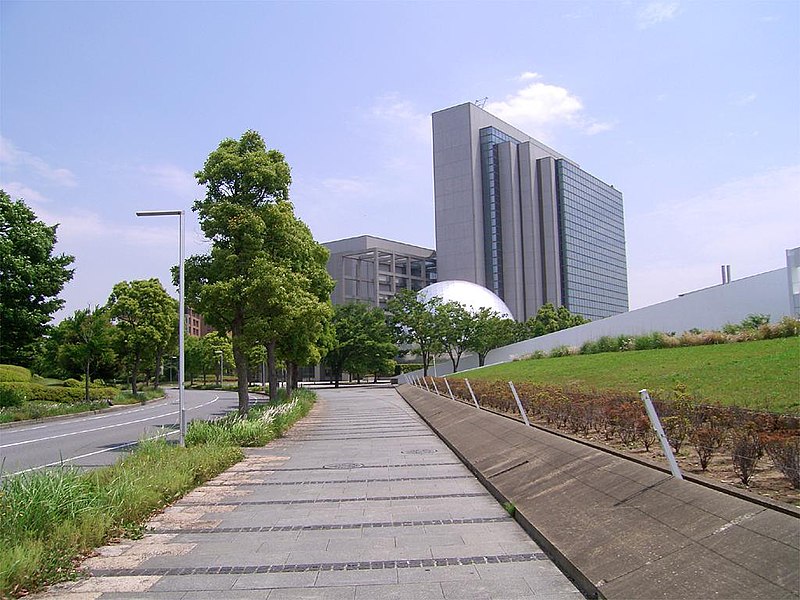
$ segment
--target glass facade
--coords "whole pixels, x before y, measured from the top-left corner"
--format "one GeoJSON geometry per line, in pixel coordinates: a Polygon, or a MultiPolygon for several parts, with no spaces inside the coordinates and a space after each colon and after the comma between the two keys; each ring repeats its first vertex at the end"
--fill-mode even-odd
{"type": "Polygon", "coordinates": [[[628,297],[623,208],[622,193],[582,170],[570,162],[561,159],[556,161],[561,256],[562,292],[565,306],[571,311],[592,320],[604,318],[628,310],[628,297]]]}
{"type": "Polygon", "coordinates": [[[436,281],[436,258],[426,258],[396,253],[391,251],[374,248],[356,253],[341,255],[343,277],[341,281],[337,281],[337,285],[344,285],[344,302],[360,302],[385,308],[388,301],[400,289],[420,290],[436,281]]]}
{"type": "Polygon", "coordinates": [[[502,242],[501,209],[499,183],[499,164],[497,148],[498,144],[509,141],[519,144],[517,140],[493,127],[487,127],[480,130],[481,175],[482,185],[483,211],[484,253],[487,288],[502,298],[504,294],[503,277],[502,242]]]}

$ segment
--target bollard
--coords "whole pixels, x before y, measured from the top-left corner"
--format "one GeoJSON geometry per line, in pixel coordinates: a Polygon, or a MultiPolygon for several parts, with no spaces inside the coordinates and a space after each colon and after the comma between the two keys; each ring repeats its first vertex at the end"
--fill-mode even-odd
{"type": "Polygon", "coordinates": [[[455,400],[454,396],[448,381],[445,377],[444,379],[445,383],[449,394],[452,400],[456,401],[455,400]]]}
{"type": "Polygon", "coordinates": [[[476,408],[480,409],[481,408],[476,398],[469,382],[465,377],[465,382],[467,386],[470,393],[472,399],[476,407],[476,408]]]}
{"type": "Polygon", "coordinates": [[[664,453],[669,463],[672,475],[677,479],[683,479],[681,472],[654,406],[647,390],[644,389],[639,391],[641,399],[644,403],[648,416],[660,442],[664,453]]]}
{"type": "Polygon", "coordinates": [[[524,409],[517,392],[513,383],[510,381],[508,382],[513,394],[520,412],[526,425],[530,427],[530,423],[524,409]]]}

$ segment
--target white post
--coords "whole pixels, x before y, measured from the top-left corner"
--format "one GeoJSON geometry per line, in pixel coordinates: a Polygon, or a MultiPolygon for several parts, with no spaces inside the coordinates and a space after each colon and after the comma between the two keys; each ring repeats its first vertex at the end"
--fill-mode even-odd
{"type": "Polygon", "coordinates": [[[455,400],[453,393],[449,384],[448,380],[445,378],[444,380],[449,394],[452,400],[456,401],[455,400]]]}
{"type": "Polygon", "coordinates": [[[435,378],[436,377],[432,378],[432,383],[434,390],[437,395],[440,395],[438,389],[435,382],[435,378]]]}
{"type": "Polygon", "coordinates": [[[476,408],[480,409],[480,407],[469,382],[465,377],[465,382],[467,386],[470,393],[472,399],[476,407],[476,408]]]}
{"type": "Polygon", "coordinates": [[[510,381],[508,382],[513,394],[520,412],[526,425],[530,427],[530,423],[524,409],[517,392],[513,383],[510,381]]]}
{"type": "Polygon", "coordinates": [[[427,391],[430,392],[430,389],[427,382],[427,378],[425,377],[423,377],[422,380],[424,384],[427,391]]]}
{"type": "Polygon", "coordinates": [[[682,475],[672,450],[657,413],[647,390],[645,389],[639,391],[641,399],[644,403],[648,416],[660,442],[664,453],[668,461],[672,475],[677,479],[683,479],[682,475]]]}

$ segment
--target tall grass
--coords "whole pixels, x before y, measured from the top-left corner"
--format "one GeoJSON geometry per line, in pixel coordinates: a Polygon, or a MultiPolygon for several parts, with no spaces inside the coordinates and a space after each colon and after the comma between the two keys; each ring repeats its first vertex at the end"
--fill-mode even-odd
{"type": "Polygon", "coordinates": [[[233,415],[214,422],[191,422],[186,438],[187,448],[180,448],[160,439],[141,441],[134,452],[115,465],[89,472],[66,468],[30,472],[8,477],[0,485],[0,598],[16,597],[75,575],[74,560],[114,536],[137,532],[145,520],[153,513],[224,470],[242,458],[241,445],[262,445],[282,434],[313,407],[314,393],[298,390],[288,402],[284,396],[266,406],[254,408],[246,420],[233,415]]]}

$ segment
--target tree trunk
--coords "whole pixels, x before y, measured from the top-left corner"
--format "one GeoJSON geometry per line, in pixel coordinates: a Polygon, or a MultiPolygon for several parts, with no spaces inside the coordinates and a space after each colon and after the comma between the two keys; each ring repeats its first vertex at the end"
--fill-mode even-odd
{"type": "Polygon", "coordinates": [[[162,358],[162,354],[160,351],[156,356],[155,368],[154,377],[154,388],[159,388],[160,379],[159,377],[161,368],[162,358]]]}
{"type": "Polygon", "coordinates": [[[248,364],[246,352],[241,348],[240,344],[234,341],[233,346],[233,351],[235,364],[237,375],[237,386],[239,413],[242,416],[246,416],[248,412],[249,408],[248,379],[248,364]]]}
{"type": "Polygon", "coordinates": [[[276,367],[276,343],[274,340],[267,343],[267,364],[269,388],[269,396],[272,401],[277,397],[278,381],[276,367]]]}
{"type": "Polygon", "coordinates": [[[293,381],[294,371],[293,373],[292,363],[286,361],[286,385],[287,401],[291,394],[294,385],[293,381]]]}
{"type": "Polygon", "coordinates": [[[292,367],[293,375],[293,383],[292,390],[297,390],[299,386],[300,376],[300,366],[296,363],[291,363],[292,367]]]}
{"type": "Polygon", "coordinates": [[[486,357],[488,353],[486,354],[480,354],[479,352],[478,356],[479,360],[479,366],[482,367],[484,366],[486,357]]]}
{"type": "Polygon", "coordinates": [[[87,359],[85,367],[85,402],[89,403],[89,387],[90,365],[90,361],[87,359]]]}
{"type": "Polygon", "coordinates": [[[132,366],[131,379],[131,383],[132,393],[135,397],[137,394],[137,381],[140,362],[140,355],[138,352],[134,357],[134,361],[132,366]]]}

